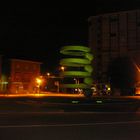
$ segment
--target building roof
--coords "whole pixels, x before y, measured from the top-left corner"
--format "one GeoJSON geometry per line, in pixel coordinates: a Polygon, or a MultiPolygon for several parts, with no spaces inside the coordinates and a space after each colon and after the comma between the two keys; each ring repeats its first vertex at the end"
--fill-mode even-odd
{"type": "Polygon", "coordinates": [[[102,16],[110,16],[114,14],[118,14],[127,13],[131,12],[129,13],[134,12],[138,12],[139,11],[140,13],[140,9],[134,9],[136,10],[131,10],[123,11],[113,12],[101,14],[94,16],[90,16],[88,19],[88,21],[90,21],[94,18],[96,18],[102,16]]]}
{"type": "Polygon", "coordinates": [[[31,63],[42,64],[42,62],[34,61],[29,60],[17,59],[10,59],[11,61],[15,61],[26,62],[31,63]]]}

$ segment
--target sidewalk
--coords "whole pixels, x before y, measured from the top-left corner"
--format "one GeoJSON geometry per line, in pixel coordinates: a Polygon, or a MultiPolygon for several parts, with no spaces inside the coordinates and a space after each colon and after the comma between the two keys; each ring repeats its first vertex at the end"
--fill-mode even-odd
{"type": "MultiPolygon", "coordinates": [[[[72,94],[68,93],[64,93],[48,92],[42,92],[38,93],[30,93],[24,94],[26,93],[22,94],[24,93],[15,93],[17,94],[9,93],[0,93],[0,98],[10,98],[14,97],[12,98],[18,97],[16,98],[25,97],[39,98],[48,97],[63,97],[78,98],[87,98],[83,95],[85,94],[74,94],[76,93],[72,94]]],[[[90,98],[103,99],[133,99],[140,100],[140,96],[118,96],[120,95],[116,96],[112,96],[108,95],[102,96],[97,96],[95,95],[90,98]]]]}

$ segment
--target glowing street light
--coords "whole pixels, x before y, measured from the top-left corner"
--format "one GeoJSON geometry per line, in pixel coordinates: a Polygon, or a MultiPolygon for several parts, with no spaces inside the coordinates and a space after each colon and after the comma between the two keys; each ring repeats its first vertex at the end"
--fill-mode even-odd
{"type": "Polygon", "coordinates": [[[38,78],[37,76],[36,81],[38,89],[38,94],[40,90],[40,87],[43,81],[42,80],[39,76],[38,78]]]}
{"type": "Polygon", "coordinates": [[[47,73],[48,78],[50,75],[50,73],[47,73]]]}
{"type": "Polygon", "coordinates": [[[63,66],[62,65],[60,69],[63,71],[65,70],[65,67],[63,66]]]}
{"type": "Polygon", "coordinates": [[[36,78],[36,81],[38,85],[41,85],[42,81],[40,78],[36,78]]]}
{"type": "Polygon", "coordinates": [[[133,63],[140,74],[140,69],[139,65],[137,65],[134,61],[133,63]]]}
{"type": "Polygon", "coordinates": [[[79,84],[79,80],[75,78],[74,79],[75,83],[78,84],[79,84]]]}

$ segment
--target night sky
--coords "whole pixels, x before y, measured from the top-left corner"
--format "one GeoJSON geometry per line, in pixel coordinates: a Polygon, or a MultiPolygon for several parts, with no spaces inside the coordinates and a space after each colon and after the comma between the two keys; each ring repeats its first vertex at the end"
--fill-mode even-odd
{"type": "Polygon", "coordinates": [[[1,13],[0,32],[0,54],[2,54],[6,57],[11,58],[16,58],[28,60],[33,60],[43,62],[42,68],[46,71],[54,71],[58,69],[59,63],[61,56],[59,51],[62,46],[69,45],[83,45],[88,46],[88,18],[91,17],[86,15],[95,15],[109,12],[113,12],[123,10],[132,10],[136,8],[140,8],[140,1],[138,0],[129,1],[129,0],[125,1],[115,0],[110,1],[108,0],[99,0],[97,1],[95,0],[93,6],[89,8],[83,5],[78,8],[73,6],[65,7],[61,6],[49,7],[42,8],[39,4],[28,7],[20,7],[17,5],[12,4],[3,8],[1,13]]]}

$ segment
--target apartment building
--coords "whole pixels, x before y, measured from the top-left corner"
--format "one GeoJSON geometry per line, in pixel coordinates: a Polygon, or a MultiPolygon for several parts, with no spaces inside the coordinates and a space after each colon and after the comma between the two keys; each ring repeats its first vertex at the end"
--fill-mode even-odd
{"type": "MultiPolygon", "coordinates": [[[[109,78],[107,74],[109,67],[110,63],[115,59],[117,58],[126,56],[131,58],[137,66],[140,66],[140,10],[138,9],[139,10],[124,11],[120,12],[110,13],[94,16],[89,17],[88,21],[89,25],[89,47],[92,48],[93,53],[94,57],[93,63],[94,71],[93,76],[95,81],[100,83],[101,82],[108,82],[109,78]]],[[[139,79],[140,81],[140,76],[139,79]]]]}
{"type": "Polygon", "coordinates": [[[9,87],[10,85],[9,89],[10,91],[15,93],[16,91],[16,93],[29,92],[33,92],[35,85],[35,81],[36,77],[40,76],[40,67],[41,63],[39,62],[31,61],[27,60],[15,59],[11,59],[10,62],[10,72],[9,87]]]}

